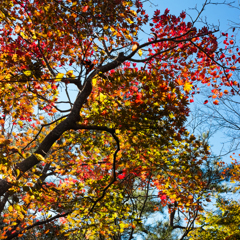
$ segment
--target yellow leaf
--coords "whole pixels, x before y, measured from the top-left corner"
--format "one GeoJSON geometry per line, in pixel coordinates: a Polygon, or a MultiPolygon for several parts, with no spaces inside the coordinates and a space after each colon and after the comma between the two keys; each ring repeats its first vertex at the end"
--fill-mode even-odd
{"type": "Polygon", "coordinates": [[[73,74],[73,70],[69,70],[66,74],[67,75],[74,78],[76,76],[73,74]]]}
{"type": "Polygon", "coordinates": [[[134,23],[130,18],[126,18],[126,20],[127,20],[129,24],[133,24],[134,23]]]}
{"type": "Polygon", "coordinates": [[[17,177],[20,175],[20,170],[18,169],[16,169],[17,177]]]}
{"type": "Polygon", "coordinates": [[[140,48],[138,52],[139,56],[142,56],[142,50],[140,48]]]}
{"type": "Polygon", "coordinates": [[[5,14],[0,11],[0,20],[4,19],[5,18],[5,14]]]}
{"type": "Polygon", "coordinates": [[[54,81],[61,81],[61,80],[65,74],[63,73],[58,73],[56,77],[56,80],[54,81]]]}
{"type": "Polygon", "coordinates": [[[130,106],[131,104],[131,102],[130,101],[126,101],[125,104],[125,106],[130,106]]]}
{"type": "Polygon", "coordinates": [[[192,90],[192,86],[194,86],[189,82],[185,82],[184,85],[184,91],[188,92],[192,90]]]}
{"type": "Polygon", "coordinates": [[[40,154],[34,153],[35,157],[40,161],[45,161],[45,158],[40,154]]]}
{"type": "Polygon", "coordinates": [[[31,71],[29,70],[25,71],[24,70],[24,74],[27,76],[30,76],[31,75],[31,71]]]}
{"type": "Polygon", "coordinates": [[[106,95],[105,95],[101,93],[100,94],[100,101],[104,101],[106,99],[106,95]]]}
{"type": "Polygon", "coordinates": [[[92,86],[95,87],[97,82],[97,78],[93,78],[92,81],[92,86]]]}
{"type": "Polygon", "coordinates": [[[51,5],[46,5],[48,6],[44,6],[44,8],[47,12],[49,10],[50,6],[51,5]]]}
{"type": "Polygon", "coordinates": [[[18,121],[18,125],[21,126],[23,126],[23,122],[22,121],[18,121]]]}
{"type": "Polygon", "coordinates": [[[8,207],[8,211],[11,212],[13,211],[13,207],[11,205],[8,207]]]}
{"type": "Polygon", "coordinates": [[[17,61],[18,55],[17,54],[13,54],[13,56],[12,57],[15,62],[17,61]]]}
{"type": "Polygon", "coordinates": [[[22,32],[20,34],[24,39],[28,39],[28,36],[22,32]]]}
{"type": "Polygon", "coordinates": [[[35,34],[32,36],[32,39],[36,40],[37,38],[35,34]]]}
{"type": "Polygon", "coordinates": [[[133,36],[127,35],[124,36],[129,40],[132,41],[133,38],[131,37],[133,36]]]}
{"type": "Polygon", "coordinates": [[[14,205],[15,210],[20,211],[21,209],[19,205],[14,205]]]}
{"type": "Polygon", "coordinates": [[[136,17],[137,15],[136,11],[132,10],[130,10],[131,14],[136,17]]]}

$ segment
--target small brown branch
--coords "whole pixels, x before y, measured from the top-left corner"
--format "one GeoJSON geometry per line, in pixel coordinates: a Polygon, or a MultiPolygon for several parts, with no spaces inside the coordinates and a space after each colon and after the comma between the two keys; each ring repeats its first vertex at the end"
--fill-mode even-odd
{"type": "Polygon", "coordinates": [[[89,212],[90,213],[92,212],[97,203],[103,199],[108,189],[117,179],[116,176],[116,157],[119,150],[120,152],[120,143],[118,137],[113,133],[112,135],[115,140],[117,144],[117,148],[114,153],[113,160],[113,169],[112,167],[113,173],[113,177],[109,184],[105,187],[103,191],[102,196],[97,199],[94,203],[92,207],[89,212]]]}
{"type": "Polygon", "coordinates": [[[41,53],[45,63],[46,63],[48,69],[51,73],[53,77],[56,77],[56,75],[52,68],[51,67],[48,61],[44,55],[43,51],[42,50],[40,45],[40,41],[38,39],[38,48],[41,53]]]}
{"type": "MultiPolygon", "coordinates": [[[[189,40],[191,43],[201,51],[209,58],[215,63],[219,66],[224,69],[224,72],[226,68],[227,69],[233,70],[234,69],[232,67],[228,67],[224,66],[223,65],[219,63],[205,51],[204,50],[204,49],[193,42],[191,41],[193,40],[189,40]]],[[[240,69],[236,68],[234,70],[239,70],[240,70],[240,69]]]]}
{"type": "Polygon", "coordinates": [[[207,4],[207,0],[205,0],[205,3],[203,4],[202,9],[198,12],[198,16],[196,18],[193,22],[193,24],[195,24],[204,10],[204,9],[207,4]]]}
{"type": "Polygon", "coordinates": [[[70,214],[73,211],[70,211],[65,213],[59,214],[58,214],[55,216],[44,221],[40,221],[33,224],[25,228],[18,231],[16,231],[6,238],[6,240],[8,240],[12,239],[16,237],[24,231],[27,230],[32,229],[34,227],[42,225],[50,222],[61,217],[64,217],[70,214]]]}
{"type": "MultiPolygon", "coordinates": [[[[71,111],[71,109],[63,110],[59,109],[58,107],[53,105],[52,107],[53,107],[58,111],[62,113],[69,112],[71,111]]],[[[51,101],[49,100],[43,96],[37,93],[36,93],[32,92],[38,96],[36,97],[38,97],[48,103],[51,101]]]]}
{"type": "Polygon", "coordinates": [[[0,203],[0,213],[3,213],[1,212],[5,209],[4,208],[9,196],[9,193],[7,192],[6,191],[5,195],[0,203]]]}
{"type": "MultiPolygon", "coordinates": [[[[135,50],[126,57],[128,59],[129,59],[133,56],[134,56],[136,52],[140,49],[150,45],[162,42],[171,41],[177,43],[185,41],[189,41],[189,39],[187,40],[188,39],[180,40],[176,40],[185,36],[194,30],[192,30],[192,29],[190,30],[184,34],[176,37],[168,38],[164,38],[157,40],[156,36],[155,39],[153,41],[147,42],[138,46],[136,50],[135,50]]],[[[191,39],[194,38],[193,36],[191,39]]]]}
{"type": "MultiPolygon", "coordinates": [[[[71,104],[71,100],[68,92],[67,85],[66,83],[65,87],[65,91],[68,99],[71,104]]],[[[71,109],[72,109],[72,105],[70,104],[71,109]]]]}
{"type": "Polygon", "coordinates": [[[144,201],[143,206],[140,213],[140,218],[141,218],[145,207],[149,196],[148,196],[150,184],[151,175],[150,173],[148,181],[147,190],[146,196],[144,201]]]}
{"type": "MultiPolygon", "coordinates": [[[[168,49],[164,50],[153,55],[146,59],[139,60],[130,58],[140,49],[150,45],[153,44],[166,41],[170,41],[175,43],[188,42],[188,41],[193,42],[191,41],[194,37],[195,38],[197,37],[195,36],[185,39],[177,40],[180,38],[188,34],[194,30],[189,30],[188,32],[180,36],[172,38],[164,38],[157,40],[156,39],[147,43],[141,45],[134,51],[126,57],[127,59],[128,60],[136,62],[145,62],[150,60],[156,56],[174,49],[174,48],[178,47],[177,45],[168,49]]],[[[207,34],[203,34],[196,36],[199,37],[200,37],[217,32],[218,30],[210,32],[208,32],[207,34]]]]}
{"type": "Polygon", "coordinates": [[[176,46],[169,48],[163,51],[161,51],[157,53],[156,53],[153,55],[147,58],[139,60],[137,59],[131,59],[133,58],[129,59],[129,60],[133,62],[146,62],[157,56],[161,54],[169,51],[174,49],[178,47],[177,44],[176,46]]]}

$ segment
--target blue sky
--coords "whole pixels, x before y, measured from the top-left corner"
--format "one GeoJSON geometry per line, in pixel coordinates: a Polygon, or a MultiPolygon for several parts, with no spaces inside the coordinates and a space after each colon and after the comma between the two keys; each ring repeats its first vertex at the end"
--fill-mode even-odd
{"type": "MultiPolygon", "coordinates": [[[[151,17],[156,9],[160,9],[162,14],[167,7],[170,11],[170,15],[171,14],[178,16],[183,10],[190,16],[195,19],[198,14],[197,10],[200,11],[202,7],[205,2],[205,0],[151,0],[151,2],[148,1],[143,4],[147,14],[151,17]]],[[[240,23],[240,19],[239,17],[240,13],[240,9],[230,7],[226,5],[221,4],[215,5],[211,4],[207,5],[201,15],[203,20],[210,24],[219,25],[219,30],[221,31],[215,35],[220,36],[220,32],[224,32],[228,30],[231,34],[233,31],[229,29],[232,25],[231,21],[240,23]]],[[[217,156],[222,148],[222,143],[226,140],[225,136],[222,131],[216,132],[211,139],[210,143],[213,147],[213,151],[217,156]]],[[[205,105],[202,104],[207,97],[203,97],[199,96],[194,98],[195,103],[190,105],[193,112],[196,105],[201,107],[203,109],[205,105]]],[[[78,91],[72,89],[71,94],[72,99],[74,99],[78,91]]],[[[148,25],[143,28],[148,34],[150,31],[150,27],[148,25]]],[[[145,40],[150,36],[142,34],[142,38],[141,40],[145,40]]],[[[210,0],[213,2],[223,2],[223,0],[210,0]]],[[[240,7],[238,4],[238,0],[234,5],[236,7],[240,7]]],[[[197,27],[201,27],[202,25],[201,23],[197,23],[197,27]]],[[[61,98],[66,92],[62,90],[61,98]]],[[[187,17],[186,21],[190,21],[190,17],[187,17]]],[[[230,161],[228,155],[225,159],[230,161]]],[[[237,33],[238,29],[234,32],[237,33]]]]}
{"type": "MultiPolygon", "coordinates": [[[[194,20],[198,13],[197,11],[192,8],[196,8],[200,11],[205,1],[203,0],[152,0],[152,3],[146,1],[145,5],[146,13],[151,17],[156,9],[159,9],[163,13],[166,8],[168,8],[171,14],[178,16],[182,11],[186,11],[194,20]]],[[[219,26],[220,31],[224,32],[228,30],[232,24],[231,21],[240,23],[239,14],[240,16],[240,10],[224,5],[207,5],[205,9],[202,14],[202,18],[210,24],[214,24],[219,26]]],[[[219,154],[222,147],[222,142],[226,141],[225,135],[221,132],[216,132],[210,140],[210,144],[213,145],[213,151],[215,154],[219,154]]],[[[197,98],[195,101],[196,105],[200,105],[203,98],[199,97],[198,99],[199,103],[197,103],[197,98]]],[[[229,156],[223,158],[226,162],[230,162],[229,156]]],[[[194,112],[194,103],[191,108],[194,112]]],[[[213,0],[215,1],[224,2],[221,0],[213,0]]],[[[143,36],[143,39],[146,39],[146,36],[143,36]]],[[[234,6],[238,6],[237,2],[234,6]]],[[[199,27],[202,25],[199,23],[199,27]]],[[[204,106],[202,103],[202,109],[204,106]]],[[[136,239],[141,239],[140,237],[136,239]]]]}
{"type": "MultiPolygon", "coordinates": [[[[219,27],[220,32],[215,35],[220,36],[222,32],[228,31],[231,35],[232,31],[233,22],[240,23],[240,6],[237,0],[233,5],[235,8],[222,4],[210,4],[206,5],[204,10],[201,15],[203,20],[209,24],[213,24],[219,27]],[[239,9],[236,8],[239,7],[239,9]]],[[[158,0],[154,1],[145,3],[145,7],[150,17],[156,9],[160,9],[162,14],[167,7],[169,9],[171,14],[178,16],[183,10],[194,19],[195,19],[202,7],[206,0],[181,0],[183,1],[175,0],[158,0]]],[[[228,140],[226,136],[222,130],[221,130],[214,133],[210,140],[210,144],[212,147],[212,152],[217,155],[221,152],[224,143],[225,141],[224,148],[228,149],[226,142],[228,140]]],[[[195,103],[191,105],[191,109],[194,113],[196,107],[200,108],[204,110],[205,106],[203,103],[206,97],[201,96],[194,96],[195,103]]],[[[223,160],[230,163],[229,155],[226,155],[223,160]]],[[[211,2],[219,3],[223,3],[223,0],[212,0],[211,2]]],[[[197,23],[197,27],[201,27],[203,23],[197,23]]],[[[207,130],[207,126],[203,127],[198,129],[203,129],[207,130]]],[[[234,33],[239,35],[237,28],[234,33]]],[[[190,22],[190,16],[185,20],[190,22]]],[[[211,120],[209,118],[209,125],[211,124],[211,120]]]]}
{"type": "MultiPolygon", "coordinates": [[[[144,3],[147,8],[147,13],[151,16],[153,12],[157,9],[160,9],[162,13],[167,8],[169,9],[171,14],[178,15],[183,11],[186,11],[192,18],[196,17],[198,13],[195,9],[194,11],[195,6],[200,11],[202,7],[205,1],[206,0],[167,0],[169,1],[163,0],[156,0],[151,3],[144,3]]],[[[220,28],[223,32],[229,28],[229,21],[239,22],[239,18],[240,10],[233,8],[227,6],[222,4],[218,4],[220,5],[207,5],[204,10],[202,14],[202,17],[207,18],[207,22],[211,24],[212,23],[218,25],[220,22],[220,28]]],[[[211,2],[223,2],[223,0],[214,0],[211,2]]],[[[239,6],[237,2],[233,4],[235,7],[239,6]]]]}
{"type": "MultiPolygon", "coordinates": [[[[240,9],[234,8],[221,4],[217,5],[207,5],[205,9],[202,14],[202,18],[210,24],[218,25],[220,32],[224,32],[228,31],[232,34],[231,26],[233,26],[233,22],[240,23],[240,9]]],[[[147,8],[147,13],[151,16],[156,9],[160,9],[162,14],[167,7],[170,11],[170,13],[177,16],[183,11],[187,12],[194,20],[198,13],[194,8],[196,8],[200,11],[205,1],[203,0],[181,0],[183,1],[175,0],[158,0],[156,1],[151,1],[154,3],[145,3],[145,7],[147,8]]],[[[224,143],[225,143],[224,148],[228,149],[227,143],[225,142],[229,140],[221,129],[214,133],[210,139],[210,144],[212,148],[212,153],[218,155],[221,151],[224,143]]],[[[206,98],[200,95],[194,98],[195,102],[191,105],[191,109],[193,113],[197,113],[196,107],[203,110],[207,109],[203,103],[206,98]]],[[[198,131],[194,132],[196,134],[200,133],[202,129],[206,130],[211,124],[211,119],[209,119],[204,126],[200,124],[198,131]]],[[[230,163],[231,161],[229,154],[223,157],[223,161],[230,163]]],[[[224,2],[221,0],[214,0],[214,2],[224,2]]],[[[238,7],[238,1],[233,5],[238,7]]],[[[154,217],[158,217],[161,219],[161,214],[154,217]]],[[[202,23],[198,23],[198,27],[200,27],[202,23]]],[[[237,28],[235,32],[239,34],[237,28]]],[[[201,117],[197,121],[201,122],[201,117]]],[[[143,238],[137,237],[138,240],[143,238]]],[[[220,37],[220,33],[216,35],[220,37]]],[[[238,99],[240,103],[240,100],[238,95],[238,99]]],[[[211,204],[209,207],[213,207],[211,204]]],[[[187,21],[191,19],[189,18],[187,21]]]]}

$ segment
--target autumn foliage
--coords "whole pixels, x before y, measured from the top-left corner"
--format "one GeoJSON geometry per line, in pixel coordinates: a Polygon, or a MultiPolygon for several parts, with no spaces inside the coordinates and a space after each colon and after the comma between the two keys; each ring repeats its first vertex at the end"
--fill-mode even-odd
{"type": "Polygon", "coordinates": [[[125,233],[131,239],[137,225],[141,224],[142,213],[151,192],[158,195],[159,205],[168,207],[171,227],[183,229],[186,236],[190,232],[198,215],[204,209],[203,202],[210,201],[208,193],[212,183],[209,179],[206,170],[210,153],[208,144],[187,131],[184,125],[189,114],[189,105],[204,84],[211,89],[214,103],[218,104],[217,98],[232,91],[232,87],[239,88],[238,83],[231,80],[232,73],[239,61],[238,57],[232,53],[226,53],[228,46],[234,45],[233,39],[224,33],[224,43],[227,49],[219,49],[216,35],[218,30],[205,27],[197,29],[194,22],[185,22],[186,15],[183,11],[179,16],[171,15],[167,8],[162,14],[158,9],[150,19],[140,1],[56,0],[2,0],[0,8],[1,27],[0,32],[0,146],[0,168],[1,178],[0,183],[1,239],[11,239],[23,236],[42,225],[45,231],[34,231],[36,236],[49,233],[50,226],[56,227],[54,234],[80,234],[88,239],[97,239],[103,236],[107,239],[115,239],[125,233]],[[187,216],[187,225],[182,226],[174,225],[174,215],[177,209],[187,216]],[[145,192],[138,201],[142,208],[136,208],[133,203],[137,191],[145,192]],[[150,34],[143,39],[140,35],[144,25],[150,26],[150,34]]]}

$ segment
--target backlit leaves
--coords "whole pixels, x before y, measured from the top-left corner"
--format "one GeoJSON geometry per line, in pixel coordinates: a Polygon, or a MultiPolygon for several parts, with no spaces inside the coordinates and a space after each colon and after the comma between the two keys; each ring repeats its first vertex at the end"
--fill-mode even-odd
{"type": "MultiPolygon", "coordinates": [[[[206,163],[210,154],[208,144],[189,134],[184,125],[189,113],[189,99],[196,89],[199,82],[213,87],[214,96],[221,96],[220,88],[212,84],[220,78],[224,84],[237,86],[237,83],[230,81],[231,71],[223,72],[213,59],[217,49],[217,38],[207,28],[197,29],[190,23],[184,22],[185,12],[178,17],[169,14],[169,9],[160,16],[160,11],[156,11],[150,24],[153,37],[141,42],[138,38],[139,29],[149,20],[141,1],[40,1],[24,1],[20,3],[16,1],[2,1],[0,50],[0,131],[0,165],[1,183],[5,188],[0,189],[9,199],[3,203],[3,225],[0,230],[3,240],[8,234],[11,238],[23,235],[38,223],[54,225],[58,224],[64,234],[72,234],[80,232],[88,239],[96,239],[100,236],[107,239],[141,225],[141,211],[135,208],[133,202],[139,189],[147,194],[147,186],[156,194],[162,207],[176,203],[176,207],[189,216],[189,221],[194,221],[196,212],[203,210],[202,200],[210,201],[206,193],[210,183],[204,175],[203,167],[206,163]],[[135,62],[143,62],[139,66],[135,62]]],[[[216,61],[220,61],[225,57],[221,55],[216,61]]],[[[36,237],[40,236],[41,231],[36,231],[36,237]]],[[[48,234],[48,229],[44,230],[43,234],[48,234]]],[[[236,55],[230,59],[236,61],[236,55]]]]}

